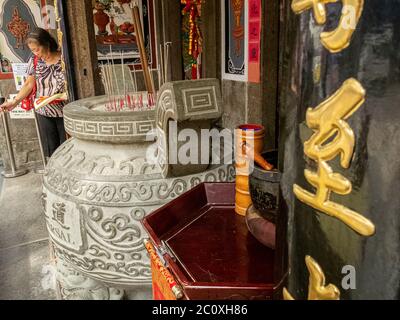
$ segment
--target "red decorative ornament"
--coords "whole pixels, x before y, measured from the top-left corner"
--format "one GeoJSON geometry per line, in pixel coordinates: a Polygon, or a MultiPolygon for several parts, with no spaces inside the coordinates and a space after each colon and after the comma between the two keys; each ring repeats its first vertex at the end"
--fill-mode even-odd
{"type": "Polygon", "coordinates": [[[202,51],[202,36],[200,28],[198,22],[201,16],[202,2],[205,0],[180,0],[184,7],[182,11],[182,15],[188,16],[188,50],[188,54],[192,59],[191,65],[192,71],[192,79],[199,79],[198,70],[198,59],[202,51]]]}
{"type": "Polygon", "coordinates": [[[105,8],[105,6],[104,5],[100,3],[96,3],[95,8],[97,10],[93,17],[94,17],[94,23],[97,25],[98,29],[98,34],[101,35],[107,35],[108,33],[106,29],[107,25],[109,24],[110,20],[109,16],[104,12],[105,8]]]}
{"type": "Polygon", "coordinates": [[[244,4],[244,0],[231,0],[231,2],[235,18],[235,23],[233,35],[236,41],[236,49],[235,49],[237,56],[241,56],[240,55],[242,51],[241,45],[241,41],[244,37],[244,26],[242,26],[241,19],[242,19],[244,4]]]}
{"type": "Polygon", "coordinates": [[[15,6],[13,13],[12,19],[10,23],[9,23],[7,27],[10,32],[16,39],[16,43],[15,48],[18,49],[20,48],[23,49],[25,40],[28,34],[30,29],[30,24],[25,21],[21,18],[18,10],[15,6]]]}

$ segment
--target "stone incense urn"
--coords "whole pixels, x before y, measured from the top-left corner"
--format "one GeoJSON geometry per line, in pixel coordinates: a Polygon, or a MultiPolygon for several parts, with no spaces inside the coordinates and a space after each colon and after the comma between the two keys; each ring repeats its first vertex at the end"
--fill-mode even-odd
{"type": "MultiPolygon", "coordinates": [[[[149,150],[158,150],[161,143],[151,131],[156,128],[157,110],[170,110],[170,115],[174,114],[173,110],[181,110],[183,103],[189,103],[183,110],[201,110],[205,119],[198,119],[199,122],[216,120],[207,118],[207,107],[214,115],[217,109],[220,117],[220,89],[217,80],[202,80],[195,85],[188,82],[175,88],[182,91],[173,93],[173,86],[167,86],[170,99],[163,98],[158,101],[156,110],[117,112],[105,112],[106,97],[96,97],[71,103],[65,109],[65,129],[73,137],[60,147],[50,160],[44,177],[43,204],[48,231],[51,239],[57,264],[57,278],[63,299],[124,299],[151,298],[151,277],[150,262],[142,240],[147,236],[141,224],[143,218],[156,209],[181,195],[203,181],[234,181],[234,168],[230,165],[211,165],[200,173],[189,172],[182,176],[165,176],[165,167],[149,160],[149,150]],[[185,101],[181,100],[177,101],[174,97],[188,97],[185,101]],[[191,99],[191,94],[198,98],[191,99]]],[[[166,121],[165,112],[160,112],[162,119],[166,121]]]]}

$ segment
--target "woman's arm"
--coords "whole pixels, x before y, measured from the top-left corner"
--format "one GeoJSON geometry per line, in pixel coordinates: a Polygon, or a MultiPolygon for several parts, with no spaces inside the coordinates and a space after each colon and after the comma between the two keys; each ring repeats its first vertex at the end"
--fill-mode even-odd
{"type": "Polygon", "coordinates": [[[25,82],[21,89],[17,95],[14,99],[13,102],[15,102],[15,105],[18,105],[24,98],[28,97],[34,87],[36,81],[34,76],[29,76],[25,82]]]}
{"type": "Polygon", "coordinates": [[[9,102],[5,102],[4,104],[0,106],[0,111],[4,111],[6,110],[10,111],[14,109],[24,98],[28,97],[34,87],[36,81],[34,76],[29,76],[25,82],[23,86],[13,101],[9,102]]]}

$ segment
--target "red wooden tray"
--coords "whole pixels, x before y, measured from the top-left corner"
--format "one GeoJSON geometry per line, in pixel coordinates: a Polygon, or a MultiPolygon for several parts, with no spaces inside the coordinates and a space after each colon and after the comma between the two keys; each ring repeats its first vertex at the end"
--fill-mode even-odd
{"type": "Polygon", "coordinates": [[[264,246],[251,235],[246,226],[245,218],[235,213],[235,183],[206,183],[200,185],[146,217],[143,223],[159,256],[177,282],[183,288],[185,299],[272,299],[275,285],[274,276],[274,269],[275,251],[264,246]]]}

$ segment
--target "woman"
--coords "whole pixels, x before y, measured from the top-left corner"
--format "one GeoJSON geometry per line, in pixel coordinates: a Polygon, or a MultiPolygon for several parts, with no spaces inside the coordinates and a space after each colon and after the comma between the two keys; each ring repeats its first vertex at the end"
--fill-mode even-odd
{"type": "MultiPolygon", "coordinates": [[[[56,41],[46,30],[39,28],[30,33],[27,39],[27,44],[34,56],[30,58],[27,72],[28,76],[27,80],[18,94],[13,101],[7,102],[0,106],[0,110],[5,110],[12,111],[25,98],[29,96],[36,82],[36,98],[41,97],[48,97],[65,92],[65,77],[62,69],[61,58],[61,54],[56,41]]],[[[66,136],[63,119],[63,108],[66,103],[58,101],[45,106],[36,111],[43,148],[44,153],[46,157],[51,157],[58,147],[66,141],[66,136]]]]}

